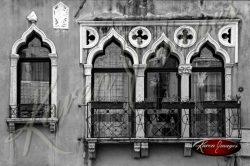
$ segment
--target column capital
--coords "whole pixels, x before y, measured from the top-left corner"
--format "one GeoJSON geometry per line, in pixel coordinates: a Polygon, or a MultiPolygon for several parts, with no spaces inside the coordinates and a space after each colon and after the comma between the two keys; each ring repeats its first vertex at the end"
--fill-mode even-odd
{"type": "Polygon", "coordinates": [[[87,76],[91,76],[92,68],[92,64],[84,64],[84,75],[87,76]]]}
{"type": "Polygon", "coordinates": [[[10,59],[11,63],[11,67],[17,67],[17,63],[19,58],[19,55],[17,54],[11,54],[10,59]]]}
{"type": "Polygon", "coordinates": [[[140,77],[144,77],[145,69],[146,69],[146,65],[144,64],[134,64],[133,66],[135,73],[135,75],[140,77]]]}
{"type": "Polygon", "coordinates": [[[225,63],[225,68],[233,68],[234,64],[232,63],[227,63],[226,65],[225,63]]]}
{"type": "Polygon", "coordinates": [[[57,54],[53,53],[49,53],[49,57],[51,61],[51,66],[57,66],[57,54]]]}
{"type": "Polygon", "coordinates": [[[229,64],[225,64],[225,75],[231,75],[232,73],[232,69],[234,65],[235,64],[230,63],[229,64]]]}
{"type": "Polygon", "coordinates": [[[55,53],[50,53],[47,55],[51,58],[57,58],[57,54],[55,53]]]}
{"type": "Polygon", "coordinates": [[[19,59],[19,55],[17,54],[11,54],[10,57],[12,59],[19,59]]]}
{"type": "Polygon", "coordinates": [[[181,75],[186,74],[191,74],[192,68],[192,66],[190,65],[186,65],[182,64],[184,65],[180,65],[178,69],[178,73],[181,75]]]}

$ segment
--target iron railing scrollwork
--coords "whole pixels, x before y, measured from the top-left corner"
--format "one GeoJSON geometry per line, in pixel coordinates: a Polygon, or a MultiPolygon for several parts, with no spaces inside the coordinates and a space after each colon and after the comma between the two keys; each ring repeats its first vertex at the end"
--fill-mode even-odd
{"type": "Polygon", "coordinates": [[[10,118],[50,118],[55,116],[55,111],[56,107],[55,105],[41,104],[19,104],[21,105],[12,106],[11,105],[9,109],[10,111],[10,118]]]}
{"type": "Polygon", "coordinates": [[[139,125],[144,124],[145,138],[164,138],[169,137],[182,138],[186,128],[190,130],[190,137],[194,138],[211,137],[235,137],[239,138],[241,136],[240,131],[240,107],[241,105],[239,101],[206,101],[202,102],[184,101],[162,102],[160,105],[155,102],[149,102],[145,101],[141,102],[110,102],[92,101],[87,104],[87,119],[88,137],[93,138],[135,138],[138,131],[136,131],[136,126],[139,125]],[[143,118],[138,116],[142,116],[135,111],[142,110],[144,111],[143,118]]]}
{"type": "Polygon", "coordinates": [[[132,137],[133,130],[133,121],[132,116],[133,112],[132,111],[133,109],[131,105],[127,102],[91,102],[86,106],[88,107],[87,120],[88,132],[91,137],[98,137],[105,138],[110,137],[108,138],[117,137],[128,138],[132,137]]]}

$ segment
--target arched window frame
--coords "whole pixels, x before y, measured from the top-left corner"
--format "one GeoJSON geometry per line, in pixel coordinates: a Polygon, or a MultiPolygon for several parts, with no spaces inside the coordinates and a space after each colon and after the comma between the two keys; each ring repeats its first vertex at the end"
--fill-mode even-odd
{"type": "MultiPolygon", "coordinates": [[[[105,46],[109,44],[111,42],[115,40],[121,48],[122,51],[130,56],[133,64],[133,68],[134,72],[137,68],[139,63],[139,60],[136,52],[129,46],[128,45],[126,41],[121,35],[116,32],[114,28],[111,28],[107,35],[102,38],[97,46],[90,50],[87,59],[86,64],[84,64],[85,85],[85,102],[88,107],[87,106],[88,109],[87,114],[88,118],[86,126],[88,129],[86,133],[85,132],[86,137],[90,138],[94,135],[91,135],[93,128],[91,127],[90,129],[90,124],[92,124],[92,118],[89,118],[89,114],[90,116],[92,115],[91,108],[91,103],[93,95],[93,88],[92,90],[93,84],[93,71],[96,69],[93,69],[93,63],[96,57],[105,50],[105,46]],[[89,107],[90,104],[90,108],[89,107]]],[[[139,86],[135,84],[136,88],[139,86]]]]}
{"type": "MultiPolygon", "coordinates": [[[[148,94],[148,84],[147,86],[148,78],[148,74],[151,73],[175,73],[178,84],[177,87],[177,92],[176,96],[170,96],[170,98],[165,99],[168,101],[163,101],[159,98],[159,94],[157,95],[156,104],[158,109],[157,110],[161,112],[160,110],[162,109],[161,106],[162,102],[176,101],[180,101],[181,95],[181,78],[179,74],[178,75],[178,70],[180,63],[180,59],[179,55],[175,54],[172,49],[170,45],[163,41],[159,42],[155,48],[154,52],[153,52],[147,56],[147,67],[145,71],[145,78],[144,82],[145,86],[144,91],[145,97],[144,95],[145,100],[150,102],[150,100],[148,94]],[[169,56],[166,60],[166,62],[171,59],[177,63],[176,66],[171,66],[157,67],[149,66],[149,60],[154,58],[156,55],[159,49],[161,49],[162,48],[168,50],[169,56]]],[[[145,115],[147,118],[145,119],[147,123],[147,122],[151,122],[152,117],[158,116],[158,118],[156,119],[160,119],[164,120],[164,124],[168,122],[170,124],[172,119],[167,119],[170,117],[174,117],[174,122],[177,122],[175,123],[173,131],[168,131],[168,132],[164,134],[164,131],[159,132],[162,134],[158,135],[159,133],[158,131],[155,136],[153,132],[148,132],[146,129],[147,137],[181,137],[181,124],[182,126],[181,119],[181,111],[179,110],[174,110],[178,112],[176,113],[170,113],[171,112],[169,109],[169,113],[159,113],[155,113],[152,115],[146,113],[145,115]],[[147,120],[147,119],[151,119],[151,120],[147,120]]],[[[161,121],[158,122],[159,121],[156,120],[158,124],[163,125],[161,121]]],[[[151,125],[153,125],[154,124],[146,124],[144,125],[148,127],[147,128],[151,125]]],[[[160,128],[164,128],[163,126],[160,128]]],[[[172,64],[167,64],[170,65],[172,64]]]]}
{"type": "MultiPolygon", "coordinates": [[[[232,86],[231,88],[232,82],[232,73],[233,63],[231,63],[231,60],[229,55],[226,50],[223,49],[217,41],[213,39],[209,33],[207,33],[204,38],[203,37],[187,55],[186,58],[186,66],[188,66],[189,70],[188,75],[192,74],[191,73],[192,66],[191,65],[191,61],[192,57],[197,55],[200,51],[202,47],[206,44],[213,48],[214,52],[216,55],[220,56],[223,61],[224,67],[224,83],[225,81],[224,90],[224,94],[226,102],[228,100],[230,101],[232,98],[232,86]]],[[[225,134],[227,136],[234,137],[234,135],[231,135],[230,130],[231,126],[229,121],[227,121],[225,125],[226,125],[225,134]]],[[[225,114],[225,119],[228,119],[230,116],[230,112],[228,109],[225,114]]],[[[186,69],[184,68],[183,68],[184,70],[186,69]]]]}
{"type": "MultiPolygon", "coordinates": [[[[221,63],[221,66],[212,67],[208,66],[196,67],[198,66],[192,66],[192,71],[190,79],[190,85],[189,83],[190,89],[190,99],[196,101],[194,102],[199,102],[192,98],[192,91],[194,90],[192,87],[193,83],[192,82],[192,78],[193,74],[198,73],[215,73],[220,74],[220,80],[221,92],[219,101],[221,101],[225,99],[225,72],[223,59],[218,55],[216,54],[214,50],[209,44],[210,43],[205,43],[200,49],[199,53],[194,56],[193,55],[191,59],[191,63],[192,65],[193,61],[201,56],[203,49],[208,49],[212,55],[213,58],[217,60],[221,63]]],[[[198,129],[201,125],[203,129],[206,130],[207,134],[205,137],[221,137],[225,135],[225,123],[224,119],[225,117],[224,112],[225,111],[221,110],[214,114],[217,115],[217,119],[219,117],[221,118],[216,120],[217,124],[218,133],[216,133],[220,135],[214,135],[210,134],[209,135],[210,131],[207,127],[202,126],[202,123],[205,123],[205,125],[208,125],[208,122],[202,122],[198,125],[198,129]],[[219,127],[222,127],[223,125],[223,129],[219,129],[219,127]]],[[[192,119],[196,117],[195,116],[201,115],[198,108],[194,114],[194,110],[191,111],[191,117],[190,115],[191,125],[192,129],[190,133],[192,137],[204,137],[204,133],[200,132],[194,131],[194,127],[196,126],[196,120],[200,120],[202,121],[200,118],[195,120],[192,119]],[[196,134],[194,133],[197,132],[196,134]]],[[[200,101],[200,102],[209,101],[217,101],[213,98],[208,98],[210,99],[205,99],[200,101]]],[[[206,110],[203,115],[205,118],[206,114],[206,110]]],[[[215,115],[213,114],[210,116],[215,115]]]]}
{"type": "Polygon", "coordinates": [[[15,129],[15,123],[49,123],[50,125],[50,130],[51,132],[55,132],[56,128],[56,123],[58,122],[56,110],[57,106],[57,55],[54,43],[49,39],[46,36],[44,32],[35,25],[35,23],[32,23],[30,27],[23,33],[21,38],[19,39],[13,44],[10,59],[10,98],[9,102],[10,108],[10,118],[6,120],[9,126],[9,131],[14,133],[15,129]],[[20,56],[19,57],[18,51],[20,47],[21,46],[26,43],[29,36],[33,34],[34,33],[35,33],[41,37],[42,42],[46,44],[50,49],[51,51],[48,56],[50,58],[51,70],[51,97],[50,102],[53,106],[50,112],[52,112],[51,113],[49,118],[38,118],[40,119],[32,118],[18,118],[17,114],[18,108],[17,103],[18,105],[17,98],[17,78],[18,70],[17,72],[18,67],[17,67],[20,56]]]}
{"type": "MultiPolygon", "coordinates": [[[[94,79],[95,74],[100,73],[126,73],[131,74],[133,80],[135,81],[134,75],[133,64],[133,60],[131,56],[126,52],[122,50],[121,50],[123,55],[116,55],[119,56],[123,56],[128,59],[131,63],[131,66],[129,67],[125,67],[120,64],[118,64],[122,66],[116,67],[111,66],[107,67],[103,67],[95,66],[95,64],[96,60],[100,57],[106,58],[105,52],[104,52],[109,45],[114,44],[121,49],[121,47],[118,41],[115,40],[115,38],[113,38],[107,43],[106,43],[102,53],[100,52],[97,54],[93,60],[93,64],[92,65],[94,66],[92,70],[92,82],[91,89],[94,90],[95,77],[94,79]]],[[[130,94],[130,99],[126,100],[120,100],[122,99],[114,100],[112,101],[129,102],[130,102],[134,101],[135,87],[135,85],[129,85],[133,87],[132,88],[131,90],[133,94],[130,94]]],[[[94,93],[92,93],[91,100],[94,101],[95,101],[94,97],[94,93]]],[[[99,101],[103,101],[102,99],[99,101]]],[[[127,63],[126,61],[125,63],[127,63]]]]}

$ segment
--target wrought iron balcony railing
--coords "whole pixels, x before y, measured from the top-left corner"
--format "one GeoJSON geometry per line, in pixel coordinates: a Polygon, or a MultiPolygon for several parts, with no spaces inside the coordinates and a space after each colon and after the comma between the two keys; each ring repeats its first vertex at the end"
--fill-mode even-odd
{"type": "Polygon", "coordinates": [[[19,104],[21,105],[14,106],[10,106],[10,118],[50,118],[52,114],[54,114],[55,109],[55,105],[41,104],[19,104]]]}
{"type": "Polygon", "coordinates": [[[37,124],[48,124],[51,132],[55,132],[56,130],[56,125],[58,121],[57,117],[56,116],[56,105],[40,104],[21,104],[19,105],[10,105],[9,110],[9,118],[6,119],[9,129],[9,132],[13,133],[16,129],[16,124],[30,124],[28,125],[37,124]]]}
{"type": "Polygon", "coordinates": [[[88,104],[88,109],[90,109],[90,113],[88,110],[88,118],[87,122],[88,132],[88,136],[96,138],[96,137],[103,138],[110,138],[114,137],[119,138],[119,137],[126,138],[133,137],[132,133],[134,132],[132,130],[134,127],[133,128],[132,109],[127,102],[91,102],[89,103],[88,104]]]}
{"type": "Polygon", "coordinates": [[[219,137],[240,138],[240,101],[215,101],[193,102],[162,102],[160,105],[154,102],[136,102],[132,103],[122,102],[99,102],[88,102],[87,119],[87,126],[88,132],[87,137],[92,138],[136,138],[139,129],[143,128],[143,134],[145,138],[183,138],[187,129],[189,132],[189,138],[196,138],[219,137]],[[137,110],[143,110],[143,114],[139,114],[137,110]]]}

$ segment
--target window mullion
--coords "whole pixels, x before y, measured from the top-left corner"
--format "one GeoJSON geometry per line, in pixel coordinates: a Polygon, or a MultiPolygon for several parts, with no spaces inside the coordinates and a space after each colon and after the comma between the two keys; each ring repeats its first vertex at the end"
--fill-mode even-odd
{"type": "MultiPolygon", "coordinates": [[[[190,65],[181,65],[179,66],[179,70],[178,72],[181,76],[181,99],[182,101],[186,101],[189,100],[189,79],[191,72],[192,66],[190,65]]],[[[189,122],[189,109],[182,109],[181,112],[182,121],[181,128],[182,137],[184,137],[188,138],[190,135],[189,127],[190,129],[189,122]]]]}

